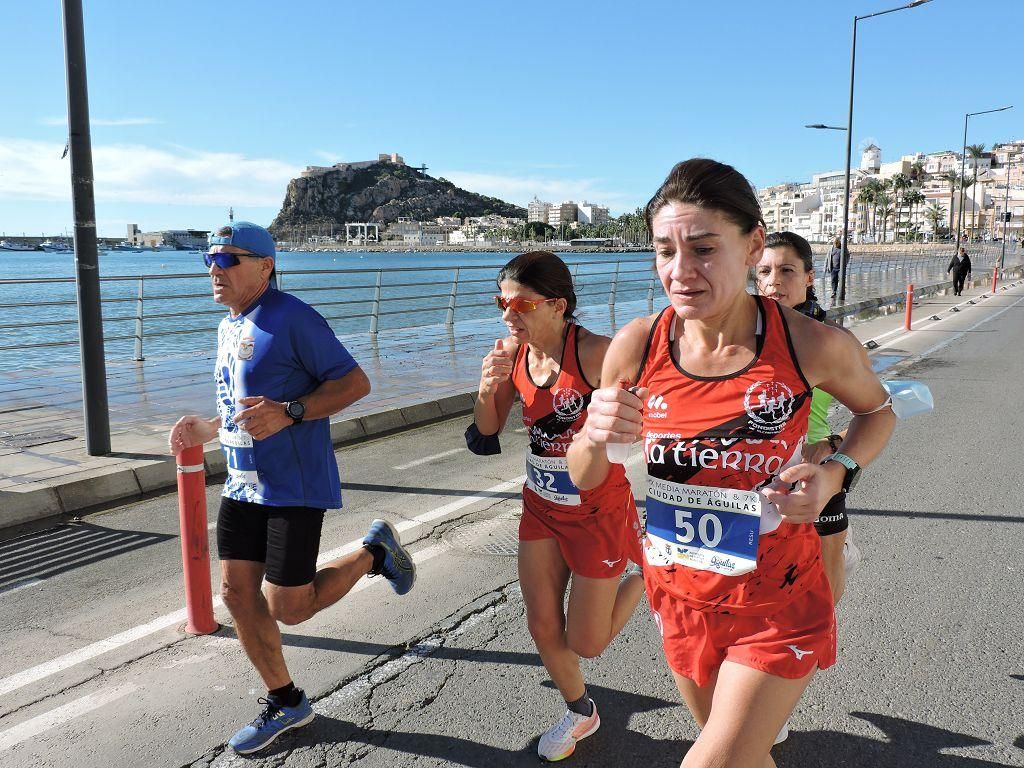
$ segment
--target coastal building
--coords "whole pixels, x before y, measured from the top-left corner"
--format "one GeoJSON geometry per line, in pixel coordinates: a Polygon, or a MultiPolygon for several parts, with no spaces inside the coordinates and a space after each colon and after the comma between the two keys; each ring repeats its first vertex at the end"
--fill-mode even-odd
{"type": "Polygon", "coordinates": [[[536,196],[528,203],[527,210],[527,222],[531,223],[535,222],[548,223],[549,214],[552,204],[548,202],[541,201],[536,196]]]}
{"type": "Polygon", "coordinates": [[[960,153],[946,150],[941,152],[926,154],[924,157],[924,167],[925,173],[933,176],[942,175],[952,171],[959,173],[960,167],[960,153]]]}
{"type": "Polygon", "coordinates": [[[558,205],[552,205],[548,211],[548,216],[547,223],[552,226],[557,228],[565,224],[575,224],[578,219],[578,205],[573,201],[564,201],[558,205]]]}
{"type": "Polygon", "coordinates": [[[344,170],[358,170],[368,168],[378,163],[385,162],[392,163],[396,165],[405,165],[404,157],[396,153],[381,153],[376,160],[337,163],[331,166],[308,166],[299,174],[303,178],[315,177],[331,171],[344,170]]]}
{"type": "Polygon", "coordinates": [[[584,201],[577,206],[577,221],[582,224],[599,225],[609,222],[609,208],[607,207],[584,201]]]}

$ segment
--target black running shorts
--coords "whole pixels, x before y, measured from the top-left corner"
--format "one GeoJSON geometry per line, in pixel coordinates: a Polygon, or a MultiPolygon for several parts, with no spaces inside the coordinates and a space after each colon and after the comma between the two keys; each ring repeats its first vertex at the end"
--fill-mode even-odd
{"type": "Polygon", "coordinates": [[[846,511],[846,494],[841,492],[832,497],[828,502],[813,525],[820,537],[829,536],[848,530],[849,522],[846,511]]]}
{"type": "Polygon", "coordinates": [[[315,575],[322,526],[325,510],[306,507],[281,507],[258,504],[222,497],[217,523],[217,547],[220,560],[243,560],[265,563],[265,579],[272,584],[285,587],[302,586],[312,582],[315,575]]]}

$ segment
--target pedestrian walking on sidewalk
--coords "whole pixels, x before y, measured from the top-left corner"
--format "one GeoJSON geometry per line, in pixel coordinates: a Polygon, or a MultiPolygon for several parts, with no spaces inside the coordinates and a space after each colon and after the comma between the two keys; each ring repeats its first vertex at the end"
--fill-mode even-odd
{"type": "Polygon", "coordinates": [[[211,235],[209,252],[203,257],[210,274],[214,300],[230,310],[219,326],[215,378],[218,415],[210,419],[191,414],[180,419],[169,434],[171,453],[220,437],[228,469],[216,526],[222,597],[232,616],[240,644],[268,690],[259,716],[232,736],[228,743],[237,753],[248,754],[264,748],[285,731],[311,723],[314,713],[304,692],[295,686],[285,663],[278,621],[288,625],[298,624],[343,598],[363,575],[383,575],[399,595],[409,592],[415,580],[414,564],[389,522],[374,520],[361,548],[316,569],[324,511],[342,507],[338,467],[331,442],[329,418],[369,393],[371,383],[319,313],[300,300],[271,286],[277,253],[269,231],[250,222],[234,222],[211,235]]]}
{"type": "Polygon", "coordinates": [[[821,561],[819,537],[812,524],[832,496],[852,488],[862,467],[874,460],[887,443],[895,422],[888,397],[860,344],[847,333],[746,291],[749,270],[761,260],[766,234],[754,187],[733,167],[708,159],[693,159],[676,165],[644,209],[655,250],[655,266],[669,304],[661,313],[631,321],[616,334],[605,357],[602,380],[630,379],[640,387],[635,393],[608,386],[595,390],[586,426],[567,454],[571,478],[581,490],[600,484],[608,474],[607,444],[642,438],[647,466],[645,577],[647,594],[674,679],[701,732],[682,762],[683,768],[715,766],[775,766],[769,752],[814,674],[835,663],[836,635],[833,595],[821,561]],[[818,465],[802,458],[812,389],[818,385],[854,412],[843,449],[818,465]]]}
{"type": "Polygon", "coordinates": [[[588,694],[578,658],[599,656],[630,619],[644,591],[640,573],[625,573],[630,560],[639,564],[641,528],[633,495],[622,465],[616,465],[602,483],[582,492],[569,479],[565,454],[587,419],[591,392],[602,383],[602,362],[610,339],[587,331],[574,320],[576,297],[570,272],[562,260],[549,251],[535,251],[515,257],[499,272],[497,302],[509,332],[484,358],[473,423],[467,431],[467,444],[474,453],[486,455],[500,452],[499,437],[517,394],[523,403],[523,421],[530,443],[526,458],[527,479],[522,492],[523,510],[519,528],[518,568],[529,630],[549,675],[565,701],[566,712],[538,739],[539,757],[552,762],[571,756],[579,740],[594,733],[600,726],[598,708],[588,694]]]}
{"type": "Polygon", "coordinates": [[[825,262],[823,271],[830,276],[831,286],[831,303],[834,304],[836,300],[841,269],[842,249],[842,241],[838,236],[834,241],[825,262]]]}
{"type": "Polygon", "coordinates": [[[970,279],[972,268],[970,259],[964,247],[961,247],[951,260],[947,268],[947,273],[952,272],[954,295],[958,296],[962,295],[963,288],[966,280],[970,279]]]}

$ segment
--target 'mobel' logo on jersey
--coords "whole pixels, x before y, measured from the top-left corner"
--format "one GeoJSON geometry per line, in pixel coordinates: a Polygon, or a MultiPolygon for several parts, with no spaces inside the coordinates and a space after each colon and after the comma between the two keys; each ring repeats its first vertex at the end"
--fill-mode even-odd
{"type": "Polygon", "coordinates": [[[795,400],[792,390],[784,383],[779,381],[757,381],[748,388],[744,396],[744,408],[749,418],[749,425],[752,430],[759,433],[769,435],[777,434],[783,430],[793,411],[795,400]]]}
{"type": "Polygon", "coordinates": [[[668,405],[663,396],[655,394],[651,395],[646,404],[648,409],[646,413],[647,417],[653,419],[663,419],[667,418],[668,405]]]}

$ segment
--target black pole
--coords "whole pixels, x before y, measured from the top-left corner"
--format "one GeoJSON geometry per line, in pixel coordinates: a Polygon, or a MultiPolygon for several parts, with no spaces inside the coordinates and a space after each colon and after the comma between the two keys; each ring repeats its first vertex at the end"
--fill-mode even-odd
{"type": "Polygon", "coordinates": [[[1004,267],[1005,259],[1006,244],[1010,214],[1008,205],[1009,201],[1009,192],[1010,178],[1012,167],[1012,158],[1008,149],[1007,154],[1007,173],[1005,194],[1003,216],[1003,229],[1002,236],[1001,253],[999,261],[999,270],[1002,271],[1004,267]]]}
{"type": "Polygon", "coordinates": [[[80,350],[83,382],[83,405],[87,451],[89,455],[105,455],[110,453],[110,433],[100,293],[87,84],[83,16],[81,0],[62,0],[67,77],[69,142],[74,220],[74,238],[80,350]]]}
{"type": "Polygon", "coordinates": [[[839,302],[844,303],[846,298],[849,228],[849,214],[851,190],[851,164],[854,97],[855,60],[857,25],[858,18],[854,16],[853,35],[851,49],[851,65],[847,133],[844,196],[843,228],[841,241],[839,302]]]}

